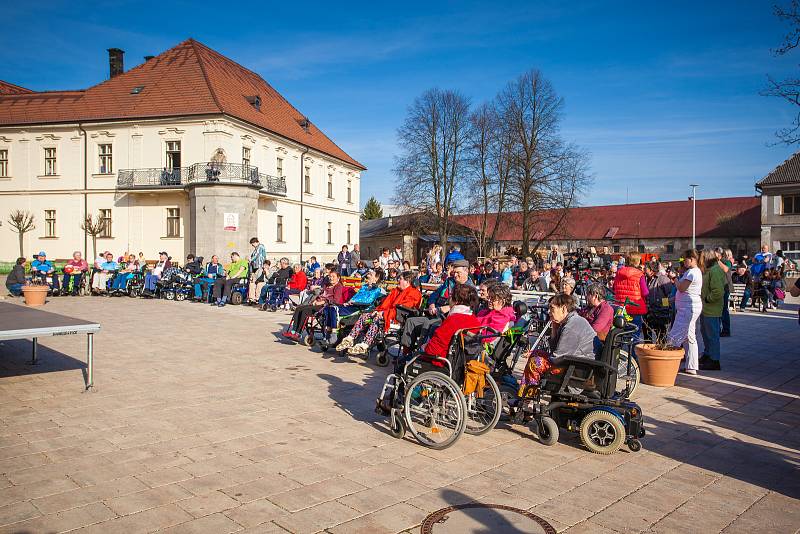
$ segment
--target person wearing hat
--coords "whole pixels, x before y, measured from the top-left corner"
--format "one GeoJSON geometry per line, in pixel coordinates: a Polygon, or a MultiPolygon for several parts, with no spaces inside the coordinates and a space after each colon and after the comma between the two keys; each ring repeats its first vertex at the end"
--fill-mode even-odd
{"type": "Polygon", "coordinates": [[[35,260],[31,264],[31,275],[34,280],[38,279],[47,284],[47,277],[52,276],[52,282],[49,284],[55,295],[59,288],[59,284],[57,276],[55,274],[55,266],[49,261],[47,259],[45,251],[40,251],[35,260]]]}
{"type": "Polygon", "coordinates": [[[161,277],[164,272],[172,266],[167,252],[163,251],[159,253],[159,260],[154,267],[151,268],[149,273],[145,277],[145,285],[143,293],[144,296],[153,296],[155,292],[157,282],[161,277]]]}
{"type": "Polygon", "coordinates": [[[64,294],[66,294],[70,286],[70,281],[72,281],[72,296],[77,296],[82,278],[88,270],[89,267],[87,261],[83,259],[80,251],[75,251],[72,256],[72,259],[68,261],[64,268],[64,274],[62,286],[64,294]]]}
{"type": "Polygon", "coordinates": [[[450,298],[455,287],[460,284],[475,286],[469,276],[469,262],[463,259],[453,261],[449,264],[452,268],[451,275],[429,296],[425,315],[418,317],[410,317],[405,320],[399,343],[408,354],[415,348],[419,346],[419,342],[427,338],[430,331],[439,325],[450,310],[450,298]]]}

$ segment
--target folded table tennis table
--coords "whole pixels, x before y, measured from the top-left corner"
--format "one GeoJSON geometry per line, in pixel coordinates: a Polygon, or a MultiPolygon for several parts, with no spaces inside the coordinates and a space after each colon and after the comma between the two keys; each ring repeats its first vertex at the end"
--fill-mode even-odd
{"type": "Polygon", "coordinates": [[[100,324],[45,311],[40,309],[3,302],[0,302],[0,340],[32,338],[32,356],[31,363],[36,365],[38,356],[38,338],[50,336],[60,336],[81,334],[85,333],[87,337],[87,371],[86,386],[87,390],[93,387],[93,334],[98,332],[102,328],[100,324]]]}

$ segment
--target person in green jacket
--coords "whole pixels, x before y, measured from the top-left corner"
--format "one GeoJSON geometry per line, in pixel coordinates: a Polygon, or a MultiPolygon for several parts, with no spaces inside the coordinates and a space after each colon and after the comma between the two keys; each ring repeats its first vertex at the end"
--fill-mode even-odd
{"type": "Polygon", "coordinates": [[[701,321],[704,350],[699,366],[701,370],[720,370],[720,344],[721,320],[724,304],[724,297],[726,282],[726,274],[720,266],[716,254],[711,250],[702,250],[700,261],[705,268],[703,276],[703,284],[701,289],[702,311],[701,321]]]}
{"type": "Polygon", "coordinates": [[[225,266],[226,277],[222,278],[218,278],[214,283],[213,290],[213,296],[214,300],[212,304],[220,307],[224,306],[230,298],[232,292],[233,286],[241,282],[247,278],[248,274],[248,260],[241,258],[237,252],[231,252],[231,263],[225,266]]]}

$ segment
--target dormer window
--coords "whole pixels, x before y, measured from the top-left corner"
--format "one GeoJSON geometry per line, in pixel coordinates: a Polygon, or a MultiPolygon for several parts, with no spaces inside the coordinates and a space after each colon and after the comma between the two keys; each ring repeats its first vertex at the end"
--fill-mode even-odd
{"type": "Polygon", "coordinates": [[[130,92],[130,94],[135,94],[133,95],[139,94],[143,91],[144,87],[145,86],[137,86],[133,88],[132,88],[130,92]]]}
{"type": "Polygon", "coordinates": [[[247,96],[246,98],[249,103],[254,107],[256,111],[260,111],[261,107],[261,101],[260,96],[256,95],[252,96],[247,96]]]}

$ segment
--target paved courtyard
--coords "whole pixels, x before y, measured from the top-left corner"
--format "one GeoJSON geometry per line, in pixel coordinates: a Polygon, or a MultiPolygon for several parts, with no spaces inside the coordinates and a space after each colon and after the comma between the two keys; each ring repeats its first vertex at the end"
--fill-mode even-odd
{"type": "MultiPolygon", "coordinates": [[[[768,315],[738,314],[733,317],[734,337],[723,339],[723,372],[680,378],[677,388],[659,389],[643,386],[637,396],[646,416],[648,434],[639,453],[623,450],[609,457],[588,454],[576,437],[564,433],[555,447],[541,446],[527,428],[501,426],[482,437],[463,436],[451,449],[435,451],[392,438],[372,407],[387,370],[283,344],[275,334],[289,317],[231,305],[222,309],[191,303],[86,297],[78,299],[53,299],[44,309],[101,322],[104,329],[95,338],[95,392],[83,393],[85,336],[41,338],[39,366],[28,366],[30,341],[0,342],[0,532],[239,532],[416,533],[427,514],[444,507],[473,501],[514,506],[533,512],[558,530],[571,533],[654,532],[796,532],[800,527],[800,346],[796,304],[768,315]]],[[[486,524],[473,532],[501,532],[486,524]]],[[[447,532],[445,522],[433,532],[447,532]]],[[[524,532],[508,524],[507,532],[524,532]]]]}

